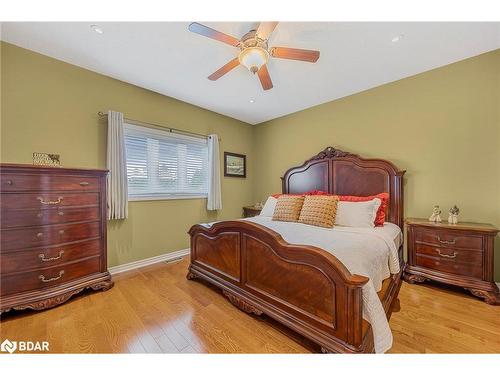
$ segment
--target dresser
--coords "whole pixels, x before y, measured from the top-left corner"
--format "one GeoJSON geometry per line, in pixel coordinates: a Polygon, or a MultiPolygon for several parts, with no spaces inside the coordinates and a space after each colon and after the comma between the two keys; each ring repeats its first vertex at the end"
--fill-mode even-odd
{"type": "Polygon", "coordinates": [[[459,286],[468,290],[474,295],[483,299],[490,304],[500,304],[500,291],[494,281],[494,241],[498,231],[494,226],[488,224],[472,223],[463,222],[458,224],[434,223],[424,219],[410,219],[406,220],[408,244],[408,260],[404,274],[405,280],[411,283],[418,282],[423,282],[428,279],[459,286]]]}
{"type": "Polygon", "coordinates": [[[0,219],[1,223],[0,256],[0,313],[13,309],[19,310],[29,308],[37,310],[46,309],[65,302],[72,296],[88,288],[107,290],[113,285],[107,266],[106,235],[106,179],[107,171],[3,164],[0,167],[0,219]]]}

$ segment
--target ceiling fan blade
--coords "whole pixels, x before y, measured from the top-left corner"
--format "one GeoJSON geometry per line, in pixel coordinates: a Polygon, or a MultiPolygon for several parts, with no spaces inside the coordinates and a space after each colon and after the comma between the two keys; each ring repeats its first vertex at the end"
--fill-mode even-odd
{"type": "Polygon", "coordinates": [[[192,32],[199,34],[206,37],[211,38],[230,45],[235,46],[235,47],[239,45],[240,41],[233,37],[196,22],[194,22],[189,25],[188,29],[192,32]]]}
{"type": "Polygon", "coordinates": [[[259,38],[263,39],[267,39],[271,36],[270,35],[274,30],[278,23],[279,22],[261,22],[258,28],[256,33],[259,38]]]}
{"type": "Polygon", "coordinates": [[[297,60],[311,62],[313,63],[317,61],[320,55],[320,51],[312,50],[299,49],[283,47],[272,47],[270,50],[270,55],[273,57],[287,59],[297,60]]]}
{"type": "Polygon", "coordinates": [[[268,90],[274,87],[273,86],[266,64],[265,64],[261,66],[262,67],[258,70],[257,74],[264,90],[268,90]]]}
{"type": "Polygon", "coordinates": [[[238,58],[235,58],[210,75],[207,79],[214,81],[218,79],[239,65],[239,61],[238,58]]]}

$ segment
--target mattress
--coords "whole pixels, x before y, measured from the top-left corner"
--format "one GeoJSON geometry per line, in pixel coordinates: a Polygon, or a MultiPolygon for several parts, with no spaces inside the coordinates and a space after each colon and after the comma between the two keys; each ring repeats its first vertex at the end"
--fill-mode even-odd
{"type": "Polygon", "coordinates": [[[290,222],[272,221],[271,217],[258,216],[250,218],[242,219],[265,226],[280,234],[286,242],[293,244],[316,246],[336,256],[346,267],[351,273],[368,277],[369,281],[363,286],[363,317],[372,325],[376,353],[382,353],[391,348],[393,338],[383,306],[377,294],[382,288],[382,282],[393,274],[399,273],[400,269],[398,254],[398,249],[402,242],[402,233],[399,227],[391,223],[385,223],[383,227],[367,228],[340,227],[328,228],[317,227],[300,223],[290,222]]]}

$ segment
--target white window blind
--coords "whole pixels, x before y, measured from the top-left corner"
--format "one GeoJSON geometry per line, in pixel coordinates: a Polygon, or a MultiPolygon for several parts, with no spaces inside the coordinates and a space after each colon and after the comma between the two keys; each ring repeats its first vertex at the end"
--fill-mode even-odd
{"type": "Polygon", "coordinates": [[[208,190],[208,148],[206,139],[174,133],[165,130],[156,129],[125,123],[124,128],[127,164],[128,194],[130,200],[206,197],[208,190]]]}

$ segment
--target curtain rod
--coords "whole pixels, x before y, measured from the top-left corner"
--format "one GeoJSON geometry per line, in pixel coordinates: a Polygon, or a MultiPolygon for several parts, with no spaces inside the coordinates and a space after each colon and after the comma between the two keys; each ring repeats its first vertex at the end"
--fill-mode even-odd
{"type": "MultiPolygon", "coordinates": [[[[124,116],[124,120],[129,123],[135,124],[148,127],[176,133],[189,135],[201,138],[207,139],[208,135],[201,134],[193,132],[183,130],[157,124],[126,118],[124,116]]],[[[98,114],[99,117],[108,117],[107,113],[106,113],[99,111],[98,114]]],[[[218,142],[222,141],[221,137],[218,142]]]]}

